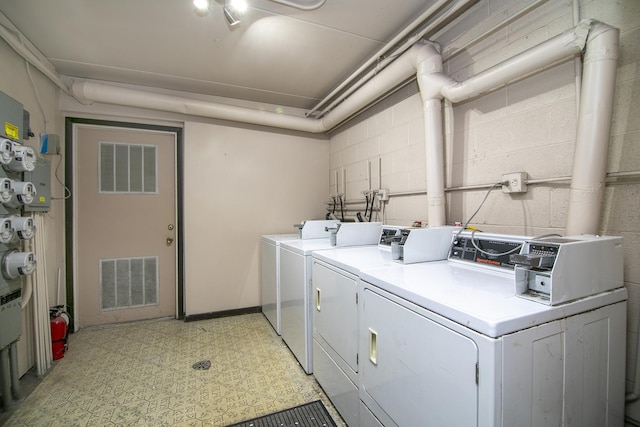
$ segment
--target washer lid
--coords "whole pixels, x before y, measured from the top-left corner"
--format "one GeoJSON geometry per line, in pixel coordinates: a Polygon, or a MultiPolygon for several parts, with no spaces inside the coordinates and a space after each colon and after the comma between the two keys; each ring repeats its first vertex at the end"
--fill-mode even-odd
{"type": "Polygon", "coordinates": [[[496,338],[503,335],[621,301],[627,298],[626,288],[621,288],[557,306],[549,306],[517,297],[515,293],[515,284],[512,272],[485,271],[479,268],[466,266],[446,261],[433,262],[405,265],[396,265],[389,267],[361,271],[360,277],[365,281],[471,329],[488,336],[496,338]]]}
{"type": "Polygon", "coordinates": [[[274,234],[272,235],[264,235],[261,237],[263,241],[274,244],[278,245],[280,243],[278,242],[295,240],[299,239],[298,235],[296,234],[274,234]]]}
{"type": "Polygon", "coordinates": [[[304,240],[284,241],[280,244],[281,249],[287,249],[294,252],[304,256],[311,255],[312,251],[324,249],[329,249],[333,247],[331,244],[329,237],[322,239],[308,239],[304,240]]]}
{"type": "Polygon", "coordinates": [[[361,270],[376,268],[393,265],[394,263],[391,258],[391,253],[389,249],[379,247],[375,246],[349,247],[315,251],[312,255],[314,259],[318,259],[348,272],[357,276],[361,270]]]}

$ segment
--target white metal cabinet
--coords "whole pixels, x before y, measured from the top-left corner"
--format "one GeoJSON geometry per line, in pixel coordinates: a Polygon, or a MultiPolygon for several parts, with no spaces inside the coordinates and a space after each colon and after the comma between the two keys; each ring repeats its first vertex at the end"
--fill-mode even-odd
{"type": "Polygon", "coordinates": [[[361,296],[361,311],[360,348],[363,353],[360,368],[360,394],[382,408],[384,412],[376,414],[387,427],[391,425],[404,426],[431,426],[466,427],[477,425],[478,387],[476,381],[478,349],[472,340],[408,309],[366,288],[361,296]],[[383,415],[388,416],[389,420],[383,420],[383,415]]]}
{"type": "Polygon", "coordinates": [[[622,302],[508,335],[503,337],[503,411],[502,426],[518,425],[524,427],[547,426],[570,426],[589,427],[622,426],[624,421],[624,400],[626,303],[622,302]]]}
{"type": "Polygon", "coordinates": [[[332,348],[346,363],[353,372],[357,372],[357,366],[358,348],[357,344],[358,330],[357,294],[358,290],[358,281],[357,277],[317,261],[313,262],[313,289],[315,293],[315,303],[313,311],[314,317],[314,332],[325,340],[332,348]]]}

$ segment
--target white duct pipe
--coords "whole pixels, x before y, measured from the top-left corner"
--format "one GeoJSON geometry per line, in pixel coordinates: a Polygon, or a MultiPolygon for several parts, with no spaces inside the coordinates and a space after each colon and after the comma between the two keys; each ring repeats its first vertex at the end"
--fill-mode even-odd
{"type": "Polygon", "coordinates": [[[324,98],[317,103],[306,115],[309,116],[322,107],[337,94],[353,81],[369,67],[376,63],[379,59],[385,55],[398,43],[412,31],[428,19],[441,8],[447,4],[451,0],[439,0],[416,19],[407,27],[397,35],[375,54],[348,77],[343,82],[324,98]]]}
{"type": "Polygon", "coordinates": [[[494,90],[515,80],[523,78],[528,75],[560,61],[568,59],[580,53],[585,45],[592,21],[583,21],[575,28],[567,31],[509,59],[464,81],[459,83],[449,78],[449,83],[445,83],[442,88],[442,95],[453,102],[460,102],[494,90]]]}
{"type": "Polygon", "coordinates": [[[313,133],[323,132],[322,124],[315,120],[234,106],[170,95],[160,94],[99,83],[91,82],[73,82],[72,91],[75,97],[86,103],[99,102],[110,104],[122,105],[162,111],[241,122],[313,133]]]}
{"type": "Polygon", "coordinates": [[[617,67],[619,30],[596,22],[591,29],[584,58],[581,98],[578,120],[575,152],[567,220],[566,235],[589,234],[598,234],[600,230],[600,213],[604,192],[608,151],[617,67]]]}
{"type": "Polygon", "coordinates": [[[321,119],[316,119],[290,116],[269,112],[170,95],[149,92],[93,82],[75,82],[72,86],[73,95],[83,103],[100,102],[109,104],[124,105],[155,110],[248,123],[313,133],[324,133],[335,127],[402,82],[413,76],[416,69],[415,64],[422,45],[416,45],[365,85],[358,91],[321,119]]]}
{"type": "MultiPolygon", "coordinates": [[[[606,166],[617,66],[618,40],[618,30],[604,24],[588,20],[582,22],[574,29],[566,32],[493,67],[459,84],[441,72],[423,75],[418,68],[418,80],[424,102],[439,87],[442,95],[453,102],[459,102],[496,89],[514,80],[576,55],[586,46],[585,62],[572,177],[566,233],[570,235],[585,234],[597,234],[599,230],[600,209],[602,201],[606,176],[606,166]]],[[[440,211],[437,206],[441,193],[431,194],[443,176],[443,171],[432,163],[436,160],[432,157],[427,165],[429,222],[432,226],[443,225],[439,222],[432,223],[431,218],[440,219],[441,215],[434,215],[445,210],[443,205],[440,211]]],[[[430,134],[427,128],[427,150],[433,151],[433,157],[442,144],[442,136],[430,134]]],[[[425,122],[430,119],[426,114],[425,122]]]]}
{"type": "Polygon", "coordinates": [[[425,137],[425,148],[427,179],[427,213],[428,223],[430,227],[446,225],[444,182],[444,139],[442,109],[440,90],[441,86],[435,77],[444,76],[441,56],[437,45],[430,43],[424,45],[416,55],[412,56],[414,63],[423,106],[425,137]]]}
{"type": "Polygon", "coordinates": [[[435,4],[421,17],[413,23],[404,31],[397,36],[373,57],[364,64],[345,81],[308,113],[305,115],[310,116],[319,106],[323,105],[358,76],[359,76],[369,67],[377,62],[376,66],[354,83],[346,90],[338,96],[325,108],[320,113],[317,117],[323,117],[336,106],[383,70],[399,56],[409,49],[426,34],[432,32],[437,28],[442,26],[444,22],[477,0],[464,0],[457,3],[443,14],[435,19],[427,26],[418,32],[396,49],[390,50],[399,42],[411,31],[441,8],[442,4],[435,4]],[[383,57],[386,53],[387,57],[383,57]]]}
{"type": "Polygon", "coordinates": [[[585,73],[576,147],[576,153],[568,219],[567,234],[597,233],[599,212],[603,189],[597,184],[604,181],[603,165],[606,165],[606,153],[614,87],[617,52],[617,29],[587,19],[574,28],[538,45],[462,82],[457,82],[443,73],[440,55],[432,43],[415,45],[355,93],[320,120],[289,116],[179,97],[159,94],[88,82],[75,82],[72,88],[74,94],[82,99],[242,122],[314,133],[325,132],[332,129],[416,73],[424,106],[426,131],[429,221],[431,226],[444,225],[444,169],[441,108],[436,106],[444,96],[452,102],[460,102],[489,92],[518,79],[579,54],[587,43],[587,37],[595,45],[587,48],[590,58],[589,71],[585,73]]]}
{"type": "Polygon", "coordinates": [[[427,144],[426,145],[427,185],[427,215],[429,227],[433,227],[446,225],[446,221],[444,183],[444,146],[442,120],[442,108],[441,101],[437,99],[428,99],[423,101],[423,109],[425,118],[424,125],[427,144]]]}

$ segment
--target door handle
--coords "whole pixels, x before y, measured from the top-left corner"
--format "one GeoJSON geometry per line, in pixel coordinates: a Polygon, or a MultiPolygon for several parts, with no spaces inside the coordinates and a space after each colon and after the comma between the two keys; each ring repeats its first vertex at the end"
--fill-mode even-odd
{"type": "Polygon", "coordinates": [[[316,309],[317,311],[321,311],[321,290],[318,288],[316,288],[316,309]]]}
{"type": "Polygon", "coordinates": [[[166,240],[167,245],[171,245],[173,243],[174,239],[171,237],[167,237],[166,240]]]}
{"type": "Polygon", "coordinates": [[[369,329],[369,359],[372,364],[377,365],[378,362],[377,357],[378,357],[377,350],[377,333],[371,329],[369,329]]]}

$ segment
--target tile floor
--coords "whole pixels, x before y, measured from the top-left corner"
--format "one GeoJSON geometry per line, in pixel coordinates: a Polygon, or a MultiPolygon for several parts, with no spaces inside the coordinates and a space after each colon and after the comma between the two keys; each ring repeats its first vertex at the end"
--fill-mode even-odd
{"type": "Polygon", "coordinates": [[[164,320],[88,329],[70,335],[69,350],[13,413],[5,426],[224,426],[321,398],[339,427],[345,425],[313,377],[305,374],[281,339],[275,333],[261,313],[184,323],[177,320],[164,320]],[[211,360],[211,367],[207,370],[194,370],[191,365],[204,360],[211,360]]]}

